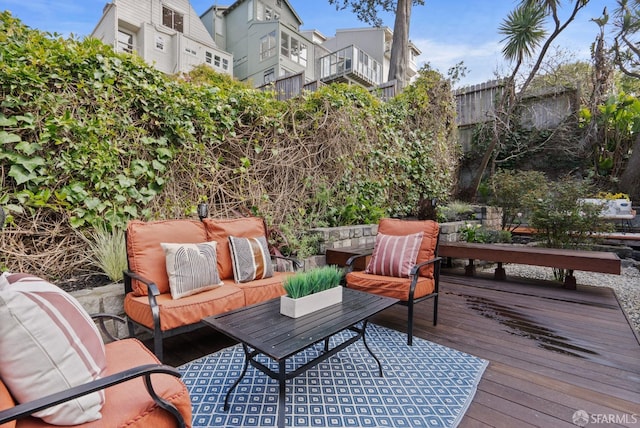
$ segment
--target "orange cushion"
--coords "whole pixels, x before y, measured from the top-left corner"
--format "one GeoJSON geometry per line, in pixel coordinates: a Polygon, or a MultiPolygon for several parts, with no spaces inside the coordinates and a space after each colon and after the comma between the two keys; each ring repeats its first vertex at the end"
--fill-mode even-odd
{"type": "Polygon", "coordinates": [[[247,218],[227,219],[213,219],[207,218],[203,219],[207,235],[207,240],[211,241],[215,240],[218,244],[217,250],[218,268],[219,275],[222,280],[233,278],[233,268],[231,252],[229,246],[229,236],[246,238],[266,236],[266,232],[263,219],[258,217],[245,217],[247,218]]]}
{"type": "MultiPolygon", "coordinates": [[[[15,403],[13,398],[6,387],[4,383],[0,380],[0,411],[8,409],[14,407],[15,403]]],[[[16,421],[13,421],[0,425],[0,428],[12,428],[16,426],[16,421]]]]}
{"type": "Polygon", "coordinates": [[[282,284],[286,276],[293,275],[293,272],[274,272],[274,276],[272,277],[256,280],[244,283],[234,283],[234,279],[229,279],[222,281],[226,284],[231,285],[241,289],[244,293],[246,306],[272,299],[280,296],[286,294],[282,284]]]}
{"type": "MultiPolygon", "coordinates": [[[[203,318],[245,306],[245,298],[242,290],[234,286],[226,285],[200,293],[174,300],[168,292],[156,297],[160,310],[160,316],[161,330],[166,331],[175,328],[200,322],[203,318]]],[[[147,296],[135,296],[133,292],[125,295],[124,306],[126,314],[135,321],[149,328],[153,329],[153,320],[147,296]]]]}
{"type": "MultiPolygon", "coordinates": [[[[398,299],[404,301],[408,301],[411,278],[403,278],[377,275],[364,273],[364,271],[358,271],[356,272],[351,272],[346,275],[346,281],[349,288],[398,299]]],[[[414,298],[422,297],[432,293],[435,288],[434,278],[420,277],[419,276],[414,294],[414,298]]]]}
{"type": "MultiPolygon", "coordinates": [[[[170,293],[165,254],[159,243],[201,243],[206,241],[207,234],[201,221],[182,219],[178,220],[170,220],[146,222],[136,220],[128,222],[127,231],[127,254],[130,269],[140,275],[153,281],[158,287],[160,293],[170,293]]],[[[132,285],[135,293],[140,296],[148,294],[145,285],[134,280],[132,285]]]]}
{"type": "MultiPolygon", "coordinates": [[[[121,427],[134,427],[175,428],[175,419],[167,412],[159,408],[148,394],[142,377],[133,380],[116,385],[105,390],[105,404],[102,410],[102,419],[76,426],[86,428],[121,427]]],[[[106,345],[107,365],[106,375],[117,373],[140,365],[158,363],[157,358],[140,342],[136,339],[124,339],[106,345]]],[[[167,399],[177,407],[190,428],[192,414],[190,398],[187,389],[179,379],[169,375],[158,374],[151,377],[152,383],[156,392],[163,398],[167,399]]],[[[38,428],[51,426],[36,418],[21,419],[17,424],[17,428],[38,428]]]]}
{"type": "MultiPolygon", "coordinates": [[[[398,219],[384,218],[379,221],[378,228],[378,232],[387,235],[405,235],[417,233],[423,231],[423,236],[421,246],[415,263],[419,263],[430,260],[435,257],[435,251],[439,230],[439,224],[431,220],[402,220],[398,219]]],[[[433,263],[421,269],[420,275],[426,277],[433,278],[433,263]]]]}

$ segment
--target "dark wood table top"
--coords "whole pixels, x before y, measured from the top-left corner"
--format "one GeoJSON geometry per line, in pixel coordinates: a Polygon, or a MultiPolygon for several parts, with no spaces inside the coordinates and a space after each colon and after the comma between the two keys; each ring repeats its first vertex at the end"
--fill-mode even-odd
{"type": "Polygon", "coordinates": [[[279,298],[203,319],[203,323],[255,349],[277,361],[288,358],[304,349],[362,321],[395,304],[399,300],[344,288],[342,302],[298,318],[291,318],[280,314],[280,302],[279,298]]]}

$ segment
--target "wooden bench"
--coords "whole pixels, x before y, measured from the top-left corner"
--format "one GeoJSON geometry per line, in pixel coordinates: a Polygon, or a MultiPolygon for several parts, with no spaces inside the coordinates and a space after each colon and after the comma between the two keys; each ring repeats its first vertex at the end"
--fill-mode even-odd
{"type": "MultiPolygon", "coordinates": [[[[564,269],[569,271],[564,282],[564,288],[571,289],[576,289],[576,281],[573,271],[577,270],[621,275],[621,261],[615,253],[599,251],[588,251],[511,245],[505,244],[488,244],[457,242],[440,242],[438,256],[449,258],[469,259],[468,264],[465,268],[465,274],[469,276],[475,275],[475,269],[474,260],[481,260],[498,263],[493,276],[497,280],[506,280],[506,273],[503,267],[503,263],[523,264],[564,269]]],[[[348,247],[348,248],[326,249],[326,263],[345,267],[347,261],[351,256],[370,253],[373,249],[348,247]]],[[[362,258],[360,264],[356,268],[361,270],[365,269],[368,259],[362,258]]]]}
{"type": "Polygon", "coordinates": [[[574,270],[614,274],[621,275],[621,261],[615,253],[599,251],[589,251],[497,244],[488,244],[457,242],[440,243],[439,255],[443,257],[466,259],[470,260],[465,269],[465,274],[472,277],[475,273],[474,260],[482,260],[498,263],[493,276],[497,280],[506,280],[506,274],[502,264],[507,263],[521,264],[550,267],[568,270],[568,274],[565,278],[564,288],[571,289],[576,289],[576,280],[573,274],[574,270]]]}

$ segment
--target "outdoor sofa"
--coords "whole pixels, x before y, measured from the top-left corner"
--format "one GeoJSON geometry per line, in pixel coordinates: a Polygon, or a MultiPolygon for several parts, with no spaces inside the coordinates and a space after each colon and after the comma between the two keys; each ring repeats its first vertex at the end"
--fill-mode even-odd
{"type": "Polygon", "coordinates": [[[145,222],[136,220],[129,222],[126,232],[126,244],[129,269],[125,273],[125,294],[124,307],[132,336],[136,325],[153,334],[155,355],[161,360],[163,356],[163,338],[193,330],[202,326],[201,320],[207,317],[275,298],[285,294],[282,280],[293,272],[278,272],[274,270],[267,242],[267,230],[264,220],[257,216],[232,219],[201,218],[203,220],[177,219],[145,222]],[[217,266],[217,270],[206,268],[211,265],[217,266]]]}

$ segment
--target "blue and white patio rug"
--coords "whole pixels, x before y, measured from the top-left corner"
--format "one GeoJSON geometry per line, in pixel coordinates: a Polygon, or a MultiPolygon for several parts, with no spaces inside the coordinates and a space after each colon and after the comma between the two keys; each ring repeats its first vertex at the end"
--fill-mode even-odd
{"type": "MultiPolygon", "coordinates": [[[[412,346],[406,345],[406,334],[372,324],[367,327],[367,343],[382,363],[384,377],[379,377],[377,364],[365,348],[361,340],[292,380],[287,381],[286,396],[286,427],[453,427],[457,426],[474,397],[477,385],[489,362],[474,356],[415,337],[412,346]]],[[[239,344],[178,367],[192,399],[193,427],[262,427],[275,426],[277,418],[278,382],[250,366],[244,378],[230,396],[228,413],[223,410],[225,394],[243,370],[244,354],[239,344]]],[[[322,351],[323,345],[319,344],[297,355],[292,363],[297,367],[322,351]]],[[[262,355],[259,360],[273,369],[278,366],[262,355]]],[[[337,336],[353,334],[345,331],[337,336]]],[[[288,371],[294,366],[288,364],[288,371]]]]}

